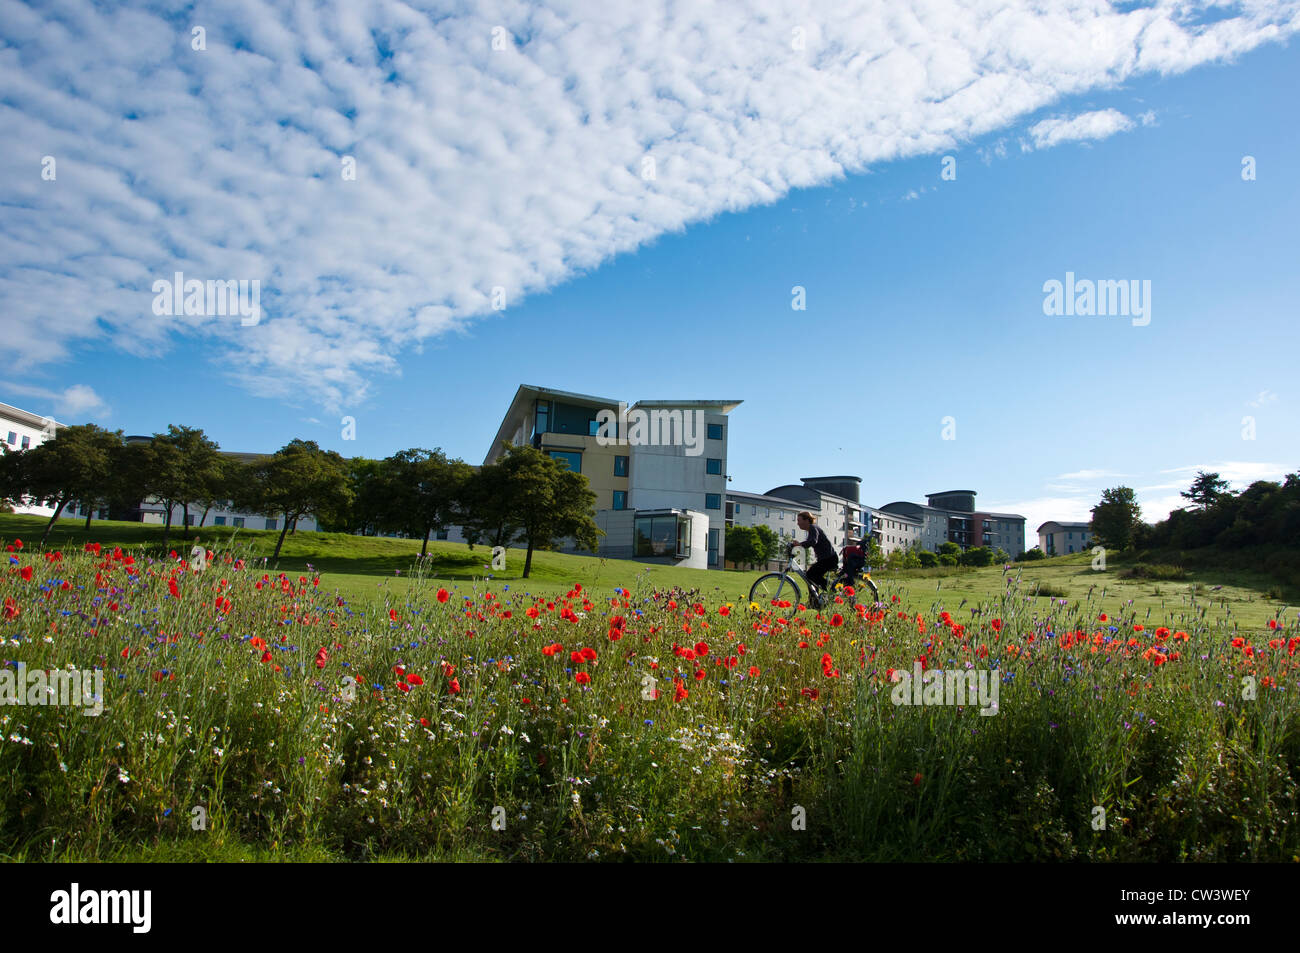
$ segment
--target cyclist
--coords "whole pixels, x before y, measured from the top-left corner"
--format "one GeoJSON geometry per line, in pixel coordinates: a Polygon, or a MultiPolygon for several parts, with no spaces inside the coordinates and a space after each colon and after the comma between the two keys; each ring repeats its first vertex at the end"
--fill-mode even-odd
{"type": "Polygon", "coordinates": [[[818,591],[811,595],[819,602],[819,592],[827,587],[826,575],[838,568],[838,559],[834,546],[821,528],[816,525],[816,517],[806,510],[797,514],[797,527],[808,534],[804,541],[791,543],[790,552],[796,546],[812,549],[817,561],[804,573],[810,581],[818,591]]]}

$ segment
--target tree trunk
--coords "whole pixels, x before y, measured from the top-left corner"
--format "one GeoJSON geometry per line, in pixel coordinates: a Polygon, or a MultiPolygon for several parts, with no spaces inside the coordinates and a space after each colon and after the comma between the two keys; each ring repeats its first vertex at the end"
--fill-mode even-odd
{"type": "Polygon", "coordinates": [[[171,525],[172,507],[169,501],[162,501],[165,508],[165,514],[164,531],[162,543],[162,548],[164,552],[169,551],[168,542],[171,525]]]}
{"type": "Polygon", "coordinates": [[[199,523],[199,527],[202,528],[206,521],[206,518],[211,508],[211,504],[205,507],[199,523]]]}
{"type": "Polygon", "coordinates": [[[41,546],[44,547],[53,526],[68,501],[62,497],[57,507],[45,529],[44,533],[41,540],[41,546]]]}
{"type": "Polygon", "coordinates": [[[88,531],[91,526],[92,508],[88,506],[86,514],[84,528],[88,531]]]}
{"type": "Polygon", "coordinates": [[[422,547],[420,556],[423,560],[427,552],[427,547],[431,532],[431,527],[427,528],[423,537],[422,547]]]}
{"type": "Polygon", "coordinates": [[[530,573],[532,556],[534,547],[531,535],[528,538],[528,542],[525,566],[523,570],[522,578],[528,578],[530,573]]]}
{"type": "Polygon", "coordinates": [[[290,531],[291,534],[296,534],[296,528],[297,518],[295,517],[292,522],[293,522],[292,528],[290,531]]]}
{"type": "Polygon", "coordinates": [[[185,541],[189,539],[189,520],[188,501],[181,503],[182,511],[182,537],[185,541]]]}
{"type": "Polygon", "coordinates": [[[282,529],[274,552],[273,559],[278,560],[284,540],[288,532],[290,521],[288,514],[286,512],[284,525],[282,529]]]}

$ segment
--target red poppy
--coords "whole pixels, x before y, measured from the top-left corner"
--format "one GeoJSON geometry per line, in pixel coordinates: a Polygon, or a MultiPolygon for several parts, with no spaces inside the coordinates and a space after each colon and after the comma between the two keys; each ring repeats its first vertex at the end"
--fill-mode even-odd
{"type": "Polygon", "coordinates": [[[450,692],[454,694],[460,693],[461,689],[458,680],[453,678],[450,682],[448,687],[450,692]]]}
{"type": "Polygon", "coordinates": [[[1278,629],[1279,625],[1276,619],[1268,619],[1268,627],[1273,630],[1278,629]]]}
{"type": "Polygon", "coordinates": [[[410,685],[417,686],[421,686],[424,684],[424,680],[420,675],[412,673],[407,676],[407,681],[410,685]]]}
{"type": "Polygon", "coordinates": [[[686,699],[689,694],[682,680],[679,678],[674,680],[675,689],[674,696],[674,702],[680,702],[686,699]]]}
{"type": "Polygon", "coordinates": [[[706,676],[706,672],[702,669],[697,669],[694,673],[695,681],[702,681],[706,676]]]}
{"type": "Polygon", "coordinates": [[[587,661],[595,661],[597,658],[597,653],[592,647],[584,647],[581,651],[582,658],[587,661]]]}
{"type": "Polygon", "coordinates": [[[922,775],[920,772],[916,772],[912,780],[912,784],[915,786],[919,786],[922,781],[922,775]]]}
{"type": "Polygon", "coordinates": [[[439,603],[446,603],[448,600],[450,595],[447,590],[440,588],[435,595],[439,603]]]}
{"type": "Polygon", "coordinates": [[[570,654],[570,659],[572,664],[580,665],[584,663],[585,660],[582,652],[574,650],[570,654]]]}
{"type": "Polygon", "coordinates": [[[760,674],[760,669],[756,666],[750,666],[747,674],[751,677],[758,677],[760,674]]]}
{"type": "Polygon", "coordinates": [[[800,694],[816,701],[819,696],[819,690],[814,688],[803,688],[800,694]]]}
{"type": "Polygon", "coordinates": [[[1001,618],[996,618],[991,621],[991,626],[995,632],[1001,632],[1003,625],[1001,618]]]}
{"type": "Polygon", "coordinates": [[[261,663],[266,663],[271,662],[272,656],[269,650],[264,652],[261,658],[261,663]]]}
{"type": "Polygon", "coordinates": [[[169,579],[168,587],[171,595],[176,598],[180,598],[180,594],[177,583],[174,577],[169,579]]]}
{"type": "Polygon", "coordinates": [[[842,615],[836,612],[831,618],[830,623],[832,627],[838,627],[842,625],[844,621],[842,615]]]}
{"type": "Polygon", "coordinates": [[[21,578],[25,581],[31,581],[33,573],[31,566],[23,566],[20,571],[21,578]]]}
{"type": "Polygon", "coordinates": [[[590,675],[585,672],[579,672],[574,675],[576,683],[585,685],[590,683],[590,675]]]}
{"type": "Polygon", "coordinates": [[[421,726],[428,728],[431,724],[429,720],[425,717],[421,717],[419,721],[420,721],[421,726]]]}
{"type": "Polygon", "coordinates": [[[404,693],[410,692],[410,685],[402,681],[397,681],[397,687],[404,693]]]}
{"type": "Polygon", "coordinates": [[[706,642],[701,641],[696,643],[694,647],[695,654],[700,657],[708,656],[709,651],[709,647],[706,642]]]}
{"type": "Polygon", "coordinates": [[[391,621],[398,621],[398,614],[396,609],[389,609],[389,616],[391,621]]]}
{"type": "Polygon", "coordinates": [[[23,541],[19,538],[15,538],[13,545],[16,550],[21,551],[24,547],[23,541]]]}

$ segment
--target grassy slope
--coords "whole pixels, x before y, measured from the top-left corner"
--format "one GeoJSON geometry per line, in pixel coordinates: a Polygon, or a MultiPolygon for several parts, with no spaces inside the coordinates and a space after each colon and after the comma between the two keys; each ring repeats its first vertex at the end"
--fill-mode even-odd
{"type": "MultiPolygon", "coordinates": [[[[431,542],[423,580],[412,578],[420,547],[419,541],[340,534],[303,532],[287,537],[277,566],[285,572],[304,572],[309,565],[322,574],[322,586],[335,589],[350,600],[403,601],[408,586],[426,584],[472,587],[486,581],[533,593],[561,594],[576,582],[601,594],[616,587],[700,589],[704,596],[720,602],[744,599],[758,572],[699,570],[546,552],[535,552],[530,578],[520,579],[525,551],[513,548],[507,552],[507,571],[492,574],[487,567],[490,550],[480,546],[471,551],[461,543],[431,542]]],[[[1089,553],[1012,565],[1011,574],[1020,573],[1024,590],[1038,583],[1064,591],[1071,601],[1092,599],[1102,611],[1114,611],[1128,602],[1154,624],[1177,621],[1193,610],[1192,584],[1201,583],[1205,591],[1194,599],[1195,610],[1223,608],[1243,627],[1259,627],[1284,604],[1264,597],[1263,592],[1275,584],[1266,575],[1243,570],[1189,569],[1187,581],[1171,582],[1120,578],[1129,561],[1112,559],[1106,573],[1092,572],[1089,553]]],[[[1002,567],[980,569],[918,570],[875,574],[883,593],[930,608],[933,616],[941,609],[957,612],[1001,593],[1006,585],[1002,567]]],[[[60,520],[51,534],[49,548],[76,548],[88,541],[156,551],[161,543],[161,528],[137,523],[98,521],[87,532],[80,521],[60,520]]],[[[270,557],[278,532],[207,526],[186,541],[174,530],[169,545],[178,552],[187,552],[197,539],[210,547],[224,540],[247,546],[250,555],[270,557]]],[[[0,545],[20,536],[31,547],[39,540],[46,521],[39,517],[0,514],[0,545]]]]}

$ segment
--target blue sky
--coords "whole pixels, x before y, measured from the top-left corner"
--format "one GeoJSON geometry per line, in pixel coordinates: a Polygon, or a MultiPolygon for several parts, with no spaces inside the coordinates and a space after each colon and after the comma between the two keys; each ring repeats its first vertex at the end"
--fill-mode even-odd
{"type": "Polygon", "coordinates": [[[615,398],[737,398],[728,445],[733,488],[756,492],[819,473],[861,474],[865,502],[879,504],[948,488],[974,488],[980,505],[1043,519],[1083,519],[1105,486],[1134,485],[1148,519],[1164,518],[1197,468],[1218,470],[1238,485],[1300,469],[1293,362],[1300,339],[1295,283],[1300,211],[1296,3],[1211,9],[1183,3],[1016,8],[988,19],[936,2],[910,16],[846,4],[835,22],[811,22],[773,2],[767,19],[736,23],[708,10],[681,24],[650,3],[626,23],[605,6],[574,3],[558,14],[522,4],[488,4],[470,14],[358,2],[309,24],[259,4],[202,6],[189,18],[132,8],[110,16],[73,4],[55,15],[10,6],[0,28],[0,127],[5,131],[0,279],[0,328],[13,356],[0,378],[0,400],[61,419],[150,434],[173,422],[202,427],[226,449],[270,451],[299,436],[354,456],[433,445],[477,464],[521,382],[615,398]],[[151,283],[183,269],[188,277],[262,280],[261,313],[255,327],[228,316],[177,318],[151,314],[151,283]],[[1150,281],[1150,324],[1126,316],[1044,315],[1044,282],[1076,278],[1150,281]],[[339,175],[341,156],[356,157],[356,180],[339,175]],[[793,287],[806,289],[807,311],[791,310],[793,287]],[[342,416],[356,418],[356,440],[342,440],[342,416]],[[494,286],[505,288],[506,310],[490,310],[494,286]],[[57,178],[41,179],[44,156],[57,160],[57,178]],[[956,179],[941,179],[943,156],[955,158],[956,179]],[[643,155],[656,157],[655,179],[641,176],[643,155]],[[193,23],[204,23],[204,49],[193,50],[193,23]],[[1254,157],[1256,178],[1243,180],[1243,157],[1254,157]],[[492,50],[495,26],[510,43],[492,50]]]}

